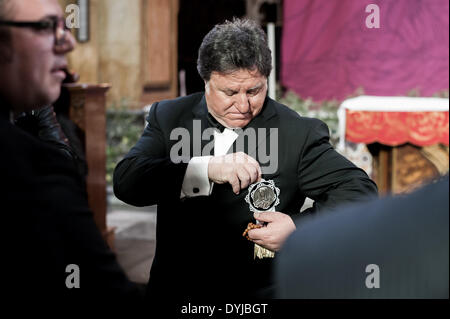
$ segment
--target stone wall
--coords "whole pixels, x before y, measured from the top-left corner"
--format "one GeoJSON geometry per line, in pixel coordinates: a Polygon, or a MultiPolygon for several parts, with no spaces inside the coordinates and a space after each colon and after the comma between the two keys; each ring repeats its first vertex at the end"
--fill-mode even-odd
{"type": "MultiPolygon", "coordinates": [[[[90,40],[85,43],[78,43],[76,49],[69,56],[70,68],[80,74],[80,83],[109,83],[113,86],[108,94],[108,106],[121,105],[121,101],[126,100],[126,106],[131,109],[137,109],[162,98],[174,98],[177,94],[177,6],[178,0],[90,0],[90,40]]],[[[76,0],[59,0],[63,8],[72,3],[76,0]]]]}

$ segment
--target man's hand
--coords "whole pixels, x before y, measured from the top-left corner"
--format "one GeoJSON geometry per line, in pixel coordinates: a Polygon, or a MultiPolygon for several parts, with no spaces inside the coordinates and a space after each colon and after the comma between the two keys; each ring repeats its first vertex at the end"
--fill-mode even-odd
{"type": "Polygon", "coordinates": [[[256,220],[263,222],[268,222],[267,226],[257,229],[253,229],[248,232],[248,237],[255,243],[272,251],[278,251],[281,247],[286,239],[296,228],[294,223],[290,216],[279,212],[264,212],[260,213],[255,213],[254,216],[256,220]]]}
{"type": "Polygon", "coordinates": [[[208,165],[208,178],[213,182],[219,184],[230,183],[234,193],[239,194],[240,190],[246,188],[253,183],[261,180],[261,169],[259,163],[253,158],[242,152],[212,157],[208,165]]]}

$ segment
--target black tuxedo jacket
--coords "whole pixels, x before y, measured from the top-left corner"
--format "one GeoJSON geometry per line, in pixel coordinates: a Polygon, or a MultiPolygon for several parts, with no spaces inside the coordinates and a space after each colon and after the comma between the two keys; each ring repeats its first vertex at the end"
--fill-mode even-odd
{"type": "MultiPolygon", "coordinates": [[[[147,126],[140,140],[117,166],[114,175],[114,190],[118,198],[132,205],[141,206],[157,204],[157,245],[148,288],[151,296],[211,297],[236,296],[270,297],[272,259],[254,260],[253,251],[255,245],[241,236],[248,223],[254,221],[253,214],[245,200],[248,190],[242,190],[239,195],[234,194],[229,184],[215,184],[211,195],[180,200],[181,187],[188,162],[174,163],[170,157],[171,148],[179,142],[170,135],[175,128],[185,128],[190,132],[191,158],[196,141],[194,120],[200,121],[203,130],[208,127],[206,100],[202,92],[185,97],[156,103],[150,109],[147,126]]],[[[278,128],[277,169],[263,178],[273,180],[280,191],[280,202],[276,210],[292,216],[298,215],[306,197],[314,198],[316,207],[302,214],[307,215],[326,207],[376,194],[376,186],[364,172],[336,152],[329,143],[328,127],[320,120],[303,118],[285,106],[266,97],[262,112],[249,123],[248,128],[267,129],[258,138],[256,145],[250,144],[243,134],[236,140],[235,145],[242,145],[241,149],[230,149],[230,151],[243,151],[261,161],[258,150],[265,145],[269,153],[273,128],[278,128]]],[[[202,148],[210,143],[209,139],[201,141],[202,148]]]]}
{"type": "Polygon", "coordinates": [[[90,211],[82,181],[72,161],[63,155],[58,148],[42,141],[10,123],[8,110],[0,104],[0,165],[2,172],[0,187],[0,209],[2,217],[2,260],[3,288],[7,291],[6,304],[10,306],[15,304],[28,305],[13,310],[19,312],[24,310],[40,312],[43,308],[47,313],[62,305],[75,305],[78,310],[89,304],[106,309],[106,303],[116,300],[124,302],[137,303],[143,295],[133,283],[129,282],[114,256],[103,240],[90,211]],[[67,289],[66,280],[74,271],[65,267],[72,264],[79,266],[80,289],[67,289]],[[36,305],[40,308],[33,308],[30,304],[36,305]]]}

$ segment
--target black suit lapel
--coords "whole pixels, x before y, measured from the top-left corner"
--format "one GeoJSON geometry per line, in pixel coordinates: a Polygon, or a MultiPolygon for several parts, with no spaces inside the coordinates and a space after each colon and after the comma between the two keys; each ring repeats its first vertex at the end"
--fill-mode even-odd
{"type": "MultiPolygon", "coordinates": [[[[264,150],[264,146],[267,154],[270,149],[268,146],[273,129],[278,127],[278,119],[273,100],[266,98],[263,108],[260,114],[252,120],[246,128],[237,131],[239,136],[230,148],[227,153],[230,153],[242,151],[256,159],[262,164],[259,158],[258,151],[264,150]],[[246,136],[246,129],[248,128],[256,133],[256,143],[248,143],[248,139],[246,136]],[[258,134],[258,128],[262,134],[258,134]]],[[[247,189],[241,191],[238,195],[234,194],[229,183],[223,184],[215,184],[211,196],[211,201],[220,209],[227,206],[227,210],[222,213],[227,215],[223,217],[226,220],[230,218],[230,211],[237,212],[241,212],[234,215],[233,219],[242,219],[241,223],[244,225],[250,221],[252,215],[248,208],[248,204],[244,201],[247,193],[247,189]]],[[[264,167],[262,166],[263,175],[265,174],[264,167]]]]}
{"type": "Polygon", "coordinates": [[[191,148],[193,156],[199,156],[214,155],[214,131],[211,127],[208,121],[207,117],[208,111],[206,103],[206,99],[204,95],[203,96],[199,103],[193,107],[192,114],[193,112],[193,117],[189,119],[185,122],[186,127],[190,133],[191,137],[191,148]],[[201,152],[199,155],[199,151],[201,152]]]}
{"type": "MultiPolygon", "coordinates": [[[[266,97],[261,113],[257,116],[242,130],[236,130],[239,136],[230,148],[227,153],[239,152],[242,151],[260,161],[260,157],[258,152],[262,154],[265,150],[265,155],[269,152],[271,137],[275,137],[274,130],[278,128],[278,119],[273,100],[268,97],[266,97]],[[249,135],[255,135],[249,139],[249,135]],[[249,140],[254,141],[249,143],[249,140]]],[[[185,120],[185,126],[188,130],[191,136],[190,141],[191,152],[192,156],[210,155],[214,155],[214,130],[211,126],[207,118],[208,111],[204,95],[197,105],[194,106],[192,111],[193,117],[185,120]],[[199,154],[200,150],[203,153],[199,154]]]]}

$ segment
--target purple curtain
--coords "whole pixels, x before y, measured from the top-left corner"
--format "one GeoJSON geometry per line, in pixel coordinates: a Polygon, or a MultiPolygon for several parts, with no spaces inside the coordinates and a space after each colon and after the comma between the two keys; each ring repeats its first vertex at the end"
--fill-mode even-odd
{"type": "Polygon", "coordinates": [[[449,0],[284,0],[284,23],[282,43],[281,72],[282,84],[305,98],[310,97],[317,101],[328,99],[345,99],[361,86],[366,94],[373,95],[405,95],[413,89],[417,89],[422,96],[428,96],[449,87],[449,0]],[[380,10],[380,28],[367,28],[366,19],[372,12],[366,13],[366,6],[370,4],[377,4],[380,10]]]}

